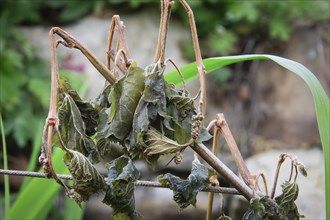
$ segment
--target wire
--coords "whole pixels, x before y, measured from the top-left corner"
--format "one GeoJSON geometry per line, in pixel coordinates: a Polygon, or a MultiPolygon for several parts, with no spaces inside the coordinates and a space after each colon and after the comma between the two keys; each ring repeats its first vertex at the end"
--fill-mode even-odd
{"type": "MultiPolygon", "coordinates": [[[[0,169],[0,174],[7,175],[25,176],[30,177],[42,178],[46,178],[45,173],[15,170],[8,170],[0,169]]],[[[221,193],[228,194],[241,195],[241,193],[237,191],[237,190],[233,188],[223,187],[219,187],[207,186],[209,187],[205,187],[202,191],[207,192],[221,193]]],[[[152,181],[138,180],[136,181],[135,182],[135,186],[147,187],[164,188],[169,188],[169,186],[165,186],[161,184],[158,182],[152,181]]],[[[57,175],[60,179],[69,180],[73,180],[73,177],[69,175],[57,174],[57,175]]]]}

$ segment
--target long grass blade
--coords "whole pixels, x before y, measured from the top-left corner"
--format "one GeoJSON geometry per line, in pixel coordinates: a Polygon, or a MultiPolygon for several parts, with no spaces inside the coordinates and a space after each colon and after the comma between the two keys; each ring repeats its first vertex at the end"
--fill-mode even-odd
{"type": "MultiPolygon", "coordinates": [[[[0,126],[3,150],[3,166],[5,170],[8,170],[8,164],[7,153],[7,149],[5,137],[3,122],[1,112],[0,114],[0,126]]],[[[4,176],[4,192],[5,194],[4,198],[5,214],[9,212],[10,206],[10,191],[9,180],[9,176],[4,176]]]]}
{"type": "Polygon", "coordinates": [[[78,220],[82,219],[83,217],[85,204],[86,203],[82,204],[82,208],[78,206],[78,204],[73,200],[67,197],[65,197],[65,201],[64,214],[63,219],[78,220]]]}
{"type": "MultiPolygon", "coordinates": [[[[329,98],[318,80],[313,73],[300,63],[280,57],[272,55],[241,55],[239,56],[232,56],[211,58],[203,60],[207,72],[209,72],[222,67],[239,62],[253,60],[271,60],[294,73],[302,78],[308,86],[312,94],[315,107],[319,132],[322,145],[325,162],[326,198],[326,208],[330,206],[330,132],[330,103],[329,98]]],[[[196,63],[192,63],[180,68],[187,82],[197,77],[196,63]]],[[[175,70],[165,75],[166,80],[177,85],[181,85],[181,79],[175,70]]],[[[325,210],[327,219],[330,219],[330,209],[325,210]]]]}
{"type": "MultiPolygon", "coordinates": [[[[46,217],[53,205],[53,202],[61,187],[60,185],[51,180],[38,178],[33,178],[20,192],[15,202],[9,211],[9,213],[6,213],[6,219],[46,219],[46,217]]],[[[64,154],[61,150],[57,149],[53,154],[53,162],[57,172],[60,173],[68,173],[66,167],[62,161],[63,154],[64,154]]]]}
{"type": "MultiPolygon", "coordinates": [[[[33,142],[32,149],[32,153],[30,157],[29,162],[27,169],[27,171],[34,171],[36,167],[37,160],[40,153],[41,139],[43,124],[43,123],[41,120],[38,124],[33,142]]],[[[31,178],[29,177],[24,177],[24,178],[21,188],[20,186],[20,190],[23,190],[31,178]]]]}

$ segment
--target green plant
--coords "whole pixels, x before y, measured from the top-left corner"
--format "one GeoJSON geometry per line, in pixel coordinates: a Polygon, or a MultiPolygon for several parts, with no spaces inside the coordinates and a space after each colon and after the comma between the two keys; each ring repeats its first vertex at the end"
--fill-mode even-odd
{"type": "MultiPolygon", "coordinates": [[[[0,126],[1,136],[3,155],[3,167],[4,169],[8,169],[8,168],[7,149],[5,137],[3,123],[1,112],[0,113],[0,126]]],[[[8,213],[8,212],[10,208],[10,196],[9,181],[9,177],[7,176],[5,176],[4,181],[4,187],[5,185],[4,192],[4,213],[8,213]]]]}
{"type": "MultiPolygon", "coordinates": [[[[204,56],[226,55],[234,53],[241,53],[238,49],[244,47],[249,39],[253,39],[256,44],[263,42],[287,41],[294,28],[296,25],[309,23],[317,21],[327,21],[330,17],[328,2],[324,1],[311,2],[307,1],[238,1],[197,1],[191,0],[189,2],[196,15],[196,24],[198,28],[202,46],[204,49],[204,56]]],[[[191,58],[191,47],[188,43],[183,46],[187,52],[185,53],[186,57],[191,58]]],[[[184,11],[174,8],[177,12],[179,16],[184,16],[184,11]]]]}

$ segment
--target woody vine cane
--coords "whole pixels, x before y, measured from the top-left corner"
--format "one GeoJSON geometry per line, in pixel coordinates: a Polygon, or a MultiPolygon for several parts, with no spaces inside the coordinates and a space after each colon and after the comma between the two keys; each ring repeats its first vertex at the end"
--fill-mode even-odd
{"type": "MultiPolygon", "coordinates": [[[[70,34],[59,28],[52,28],[50,32],[51,54],[51,96],[49,113],[45,125],[43,133],[41,154],[38,160],[43,164],[46,178],[53,178],[64,187],[68,196],[74,199],[79,203],[88,199],[91,194],[100,191],[107,191],[116,184],[122,184],[122,179],[118,180],[120,174],[104,179],[93,166],[100,155],[104,156],[109,150],[112,143],[116,142],[123,146],[124,152],[130,157],[121,157],[107,164],[109,172],[119,166],[130,167],[131,173],[127,173],[129,181],[137,181],[139,175],[130,158],[139,157],[145,159],[150,165],[154,165],[161,155],[174,155],[175,163],[180,163],[182,159],[181,153],[189,146],[196,152],[194,157],[193,170],[208,170],[197,160],[200,155],[215,171],[221,175],[243,195],[246,199],[259,198],[257,181],[262,174],[255,177],[251,175],[242,157],[224,116],[219,113],[206,129],[204,123],[206,111],[206,97],[205,70],[201,56],[193,12],[185,0],[178,0],[188,13],[200,85],[200,90],[198,108],[194,107],[194,99],[190,97],[184,86],[181,90],[166,82],[163,76],[166,66],[169,62],[176,66],[171,59],[165,59],[165,47],[171,9],[173,2],[169,0],[161,0],[161,18],[155,57],[154,62],[143,70],[132,60],[127,46],[123,23],[118,15],[113,16],[110,26],[106,54],[106,63],[104,64],[90,51],[70,34]],[[59,77],[56,56],[56,50],[59,45],[80,50],[107,81],[103,91],[94,104],[84,102],[70,86],[59,77]],[[57,134],[54,142],[66,152],[64,160],[72,174],[75,186],[67,186],[57,175],[52,164],[53,133],[57,134]],[[214,155],[217,153],[216,141],[220,134],[223,134],[234,158],[243,181],[238,177],[214,155]],[[202,142],[208,139],[208,130],[214,129],[212,152],[204,146],[202,142]],[[89,171],[90,176],[82,178],[85,169],[89,171]],[[61,40],[56,41],[54,35],[60,36],[61,40]],[[115,34],[118,38],[113,45],[115,34]],[[94,187],[91,193],[88,187],[94,187]]],[[[208,181],[214,186],[219,187],[216,175],[212,174],[208,181]]],[[[207,220],[212,212],[212,202],[213,194],[209,194],[209,207],[207,213],[207,220]]],[[[158,180],[166,184],[170,184],[171,175],[164,175],[158,180]]],[[[269,204],[277,209],[277,204],[271,199],[269,204]]],[[[125,180],[125,184],[132,188],[132,183],[125,180]]],[[[179,74],[184,82],[182,74],[177,67],[179,74]]],[[[199,181],[206,183],[201,176],[199,181]]],[[[132,216],[138,215],[132,211],[132,216]]],[[[194,190],[200,191],[203,187],[194,190]]],[[[112,200],[105,198],[106,202],[112,200]]],[[[123,167],[118,172],[123,172],[123,167]]],[[[111,198],[113,192],[109,192],[111,198]]],[[[113,206],[117,205],[109,202],[113,206]]]]}

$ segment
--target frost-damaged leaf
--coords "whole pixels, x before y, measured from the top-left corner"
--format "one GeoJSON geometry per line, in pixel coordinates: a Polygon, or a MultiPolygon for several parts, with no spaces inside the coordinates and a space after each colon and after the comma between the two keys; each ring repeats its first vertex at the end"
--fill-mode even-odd
{"type": "Polygon", "coordinates": [[[70,172],[73,177],[74,185],[73,184],[74,194],[74,198],[79,205],[83,201],[85,201],[89,199],[91,195],[95,193],[100,192],[105,190],[105,185],[103,177],[101,176],[90,161],[81,153],[76,151],[71,150],[65,154],[63,159],[70,172]]]}
{"type": "Polygon", "coordinates": [[[205,127],[202,127],[200,134],[199,134],[197,139],[196,140],[197,143],[202,143],[202,142],[210,140],[212,137],[212,136],[207,130],[205,127]]]}
{"type": "Polygon", "coordinates": [[[139,145],[141,145],[142,137],[143,135],[148,129],[149,124],[154,122],[159,116],[163,117],[167,117],[166,112],[166,100],[165,87],[166,83],[164,79],[163,73],[163,69],[159,69],[155,64],[147,67],[145,71],[145,76],[144,83],[145,85],[142,96],[138,104],[134,114],[132,133],[130,136],[129,141],[131,146],[129,146],[130,149],[139,148],[139,145]]]}
{"type": "Polygon", "coordinates": [[[170,139],[163,135],[153,127],[150,127],[147,131],[145,135],[145,142],[146,148],[144,152],[147,158],[148,157],[155,155],[161,156],[162,155],[173,154],[179,151],[181,149],[180,148],[179,144],[171,139],[170,139]]]}
{"type": "Polygon", "coordinates": [[[68,81],[64,80],[61,80],[61,86],[60,90],[62,90],[61,92],[68,94],[74,101],[80,112],[82,118],[84,122],[86,129],[86,135],[91,136],[95,134],[97,125],[98,123],[99,116],[98,111],[94,108],[92,104],[86,101],[83,101],[78,94],[71,86],[68,81]]]}
{"type": "Polygon", "coordinates": [[[58,116],[60,123],[59,128],[62,140],[63,140],[65,145],[69,148],[73,150],[77,151],[81,153],[94,161],[98,161],[98,153],[94,141],[86,133],[86,127],[82,118],[81,113],[78,108],[73,99],[70,95],[64,93],[64,98],[61,103],[58,109],[58,116]]]}
{"type": "Polygon", "coordinates": [[[308,174],[307,171],[306,167],[302,164],[299,164],[298,167],[299,172],[305,177],[307,177],[308,174]]]}
{"type": "Polygon", "coordinates": [[[145,75],[146,75],[144,82],[145,82],[145,87],[142,98],[145,102],[149,103],[148,110],[149,108],[149,117],[151,120],[155,120],[157,116],[157,114],[161,116],[165,116],[166,114],[166,105],[165,84],[165,80],[163,74],[164,68],[160,68],[156,66],[154,66],[158,64],[147,66],[145,75]]]}
{"type": "Polygon", "coordinates": [[[96,141],[96,147],[101,157],[104,157],[110,153],[112,144],[109,138],[106,138],[105,134],[108,127],[107,121],[109,117],[109,108],[104,108],[100,110],[99,115],[99,122],[97,130],[96,141]]]}
{"type": "Polygon", "coordinates": [[[106,182],[106,194],[103,203],[111,205],[113,212],[114,219],[142,219],[141,215],[135,211],[134,185],[134,183],[139,177],[139,173],[133,164],[131,159],[125,156],[121,156],[107,164],[108,176],[106,182]]]}
{"type": "Polygon", "coordinates": [[[162,175],[158,177],[158,181],[164,186],[168,186],[173,192],[173,196],[174,200],[182,210],[190,205],[195,206],[197,193],[199,192],[209,184],[209,177],[212,172],[205,166],[198,161],[194,160],[192,164],[192,168],[191,173],[186,180],[180,178],[169,173],[162,175]]]}
{"type": "Polygon", "coordinates": [[[267,196],[263,196],[265,197],[257,198],[253,198],[250,200],[250,204],[249,208],[246,212],[243,217],[244,220],[266,220],[268,219],[276,213],[273,207],[270,203],[270,198],[267,196]]]}
{"type": "Polygon", "coordinates": [[[144,87],[144,70],[137,67],[131,66],[128,70],[127,75],[121,79],[112,87],[110,95],[110,103],[111,101],[110,113],[108,122],[110,123],[107,132],[106,137],[113,136],[115,137],[115,140],[123,142],[128,135],[131,131],[132,127],[134,112],[142,95],[144,87]]]}
{"type": "Polygon", "coordinates": [[[94,100],[94,104],[100,108],[109,108],[110,106],[109,99],[109,95],[111,91],[111,84],[106,81],[103,90],[99,96],[94,100]]]}
{"type": "Polygon", "coordinates": [[[286,181],[281,185],[282,189],[282,194],[275,198],[276,203],[279,205],[279,209],[280,217],[285,218],[289,220],[293,220],[300,219],[300,215],[296,206],[295,201],[297,199],[299,192],[299,188],[297,183],[293,182],[286,181]]]}

